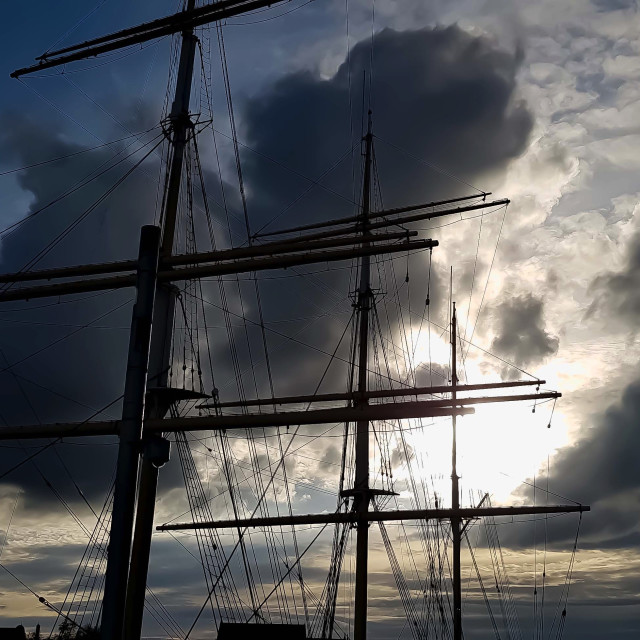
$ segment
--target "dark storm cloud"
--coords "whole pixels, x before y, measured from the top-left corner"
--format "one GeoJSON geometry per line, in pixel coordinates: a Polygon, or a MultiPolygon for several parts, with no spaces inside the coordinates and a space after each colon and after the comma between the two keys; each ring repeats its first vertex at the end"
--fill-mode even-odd
{"type": "MultiPolygon", "coordinates": [[[[472,182],[501,169],[511,159],[524,150],[532,124],[531,114],[516,95],[516,78],[521,54],[503,51],[487,38],[475,37],[456,27],[400,32],[386,29],[373,38],[373,76],[371,101],[378,172],[385,206],[401,205],[468,192],[468,188],[434,171],[414,158],[423,158],[453,172],[462,180],[472,182]],[[412,158],[385,143],[385,139],[409,153],[412,158]]],[[[242,122],[244,140],[258,153],[243,151],[243,172],[250,189],[248,206],[254,232],[267,225],[270,230],[354,213],[353,194],[358,193],[360,157],[358,145],[361,121],[361,83],[366,72],[368,85],[372,68],[370,40],[353,47],[348,64],[345,60],[328,80],[311,71],[289,74],[245,104],[242,122]],[[318,181],[330,167],[335,167],[320,181],[332,192],[316,187],[307,192],[311,183],[282,169],[281,164],[318,181]],[[354,155],[348,153],[350,138],[356,145],[354,155]],[[351,139],[350,105],[355,129],[351,139]],[[281,165],[264,161],[267,155],[281,165]]],[[[340,301],[328,292],[341,292],[347,309],[349,286],[344,273],[323,274],[321,284],[278,279],[262,283],[264,316],[270,318],[309,316],[310,308],[326,314],[340,301]]],[[[326,356],[267,334],[268,341],[277,348],[272,359],[273,371],[297,371],[280,382],[276,393],[309,392],[329,360],[326,356]]],[[[324,351],[332,351],[349,318],[328,316],[307,329],[294,323],[285,325],[290,336],[300,328],[302,340],[324,351]]],[[[323,384],[323,391],[342,386],[347,375],[344,366],[335,364],[323,384]]],[[[438,271],[434,264],[431,293],[432,314],[444,298],[438,271]]],[[[423,310],[426,288],[412,285],[412,308],[423,310]]],[[[348,350],[337,354],[348,359],[348,350]]]]}
{"type": "Polygon", "coordinates": [[[607,409],[602,416],[597,419],[596,424],[584,439],[559,454],[554,475],[559,478],[563,476],[563,483],[568,494],[584,501],[582,493],[586,491],[588,500],[597,501],[640,489],[640,479],[637,472],[637,458],[634,454],[640,444],[640,380],[636,380],[624,389],[621,400],[607,409]]]}
{"type": "MultiPolygon", "coordinates": [[[[1,373],[0,395],[2,420],[11,425],[85,419],[98,409],[121,394],[126,364],[127,328],[130,324],[132,291],[121,291],[90,296],[77,296],[82,302],[73,302],[73,297],[57,300],[46,299],[4,304],[1,310],[0,371],[42,349],[40,353],[1,373]],[[103,315],[102,319],[82,331],[78,329],[103,315]]],[[[38,264],[36,268],[129,258],[136,255],[140,225],[153,220],[156,184],[144,171],[137,171],[38,264]]],[[[103,442],[84,446],[66,445],[51,449],[3,481],[22,485],[25,490],[22,508],[59,509],[48,482],[71,503],[82,503],[66,469],[95,507],[112,480],[114,449],[103,442]]],[[[17,271],[76,219],[125,173],[142,153],[116,167],[44,211],[1,240],[2,271],[17,271]]],[[[36,211],[93,172],[99,172],[140,145],[131,139],[113,147],[103,148],[17,173],[18,184],[30,197],[28,212],[10,211],[11,220],[36,211]]],[[[46,159],[74,154],[86,148],[72,142],[63,132],[56,133],[45,123],[36,123],[18,114],[5,114],[4,120],[13,123],[0,132],[4,166],[26,166],[46,159]]],[[[0,450],[0,469],[7,468],[27,452],[31,453],[36,443],[26,441],[22,451],[14,441],[0,450]]],[[[117,417],[120,409],[116,404],[107,416],[117,417]]]]}
{"type": "Polygon", "coordinates": [[[545,358],[557,352],[559,343],[558,338],[548,333],[545,329],[543,310],[543,301],[530,294],[520,296],[510,297],[495,307],[494,315],[496,324],[496,335],[491,346],[491,351],[510,360],[518,366],[523,367],[541,362],[545,358]]]}
{"type": "MultiPolygon", "coordinates": [[[[532,116],[515,94],[520,55],[503,51],[488,39],[472,36],[456,26],[446,28],[399,32],[387,28],[373,38],[373,51],[368,40],[353,47],[349,62],[343,62],[333,77],[325,79],[312,72],[301,72],[284,77],[263,94],[246,103],[244,123],[248,142],[256,149],[317,180],[344,152],[350,137],[350,104],[355,130],[353,142],[359,140],[361,125],[362,77],[373,78],[371,98],[379,170],[386,205],[391,206],[448,195],[461,189],[460,185],[386,145],[385,139],[407,152],[453,172],[462,180],[471,181],[499,169],[524,150],[532,124],[532,116]]],[[[254,212],[260,225],[271,219],[274,207],[283,207],[291,197],[290,181],[286,186],[279,170],[265,171],[255,157],[247,156],[245,166],[251,176],[253,189],[260,196],[254,212]]],[[[298,218],[344,214],[351,208],[347,203],[316,189],[312,200],[306,199],[288,217],[288,224],[296,224],[298,218]]],[[[335,171],[323,182],[351,199],[351,172],[347,158],[341,172],[335,171]]]]}
{"type": "Polygon", "coordinates": [[[591,285],[590,290],[593,295],[593,301],[587,312],[588,316],[598,315],[620,320],[632,331],[636,330],[637,322],[640,317],[640,233],[636,233],[631,239],[626,250],[626,262],[622,270],[618,272],[607,272],[595,278],[591,285]]]}
{"type": "MultiPolygon", "coordinates": [[[[383,144],[385,139],[470,181],[497,171],[524,150],[532,123],[531,115],[516,94],[516,77],[521,55],[501,50],[490,40],[453,28],[404,32],[385,30],[374,37],[373,99],[378,165],[386,206],[460,193],[460,186],[383,144]]],[[[3,417],[10,424],[81,420],[92,412],[45,389],[49,389],[97,409],[123,391],[130,306],[97,324],[119,328],[83,330],[14,369],[32,382],[17,379],[8,372],[1,373],[3,417]]],[[[349,75],[346,61],[329,80],[310,72],[287,75],[262,94],[247,102],[241,122],[247,142],[257,151],[316,179],[349,148],[349,75]]],[[[276,394],[312,392],[346,326],[350,313],[334,315],[333,310],[350,310],[348,271],[328,271],[309,282],[297,282],[291,269],[282,278],[264,279],[260,290],[268,344],[276,394]]],[[[158,169],[152,162],[146,171],[137,171],[38,266],[47,266],[130,258],[136,254],[140,225],[154,220],[158,169]]],[[[119,292],[76,304],[65,304],[5,318],[45,324],[7,324],[0,346],[11,364],[127,300],[131,293],[119,292]]],[[[17,270],[121,176],[129,163],[73,194],[16,231],[2,242],[2,269],[17,270]]],[[[308,188],[309,183],[247,151],[242,152],[252,230],[256,231],[308,188]]],[[[82,150],[63,133],[14,113],[0,138],[4,161],[10,168],[82,150]]],[[[19,186],[32,197],[29,208],[33,212],[108,160],[113,150],[103,149],[17,174],[19,186]]],[[[240,313],[239,292],[249,321],[244,328],[235,315],[237,348],[243,358],[251,350],[254,364],[241,371],[250,394],[269,392],[254,286],[251,281],[228,287],[233,312],[240,313]]],[[[343,197],[316,188],[277,222],[293,224],[354,213],[350,153],[323,182],[343,197]]],[[[114,446],[67,446],[60,453],[76,481],[94,505],[112,479],[114,446]]],[[[232,368],[228,336],[212,336],[218,385],[223,401],[238,396],[232,368]]],[[[6,480],[26,488],[26,506],[58,508],[45,482],[30,465],[6,480]]],[[[355,140],[360,136],[360,84],[363,71],[371,69],[369,43],[355,45],[350,56],[355,140]]],[[[36,459],[46,478],[61,486],[67,500],[80,500],[57,455],[52,450],[36,459]]],[[[325,377],[321,391],[344,389],[347,372],[344,362],[336,364],[325,377]]],[[[244,231],[236,191],[227,184],[233,231],[242,239],[244,231]]],[[[171,463],[161,475],[164,490],[180,482],[179,466],[171,463]]],[[[216,175],[205,173],[212,202],[222,201],[216,175]]],[[[15,450],[1,449],[1,468],[8,468],[17,455],[15,450]]],[[[208,324],[224,325],[223,317],[211,307],[208,324]]],[[[424,291],[414,286],[417,298],[415,308],[424,308],[424,291]]],[[[349,332],[345,333],[340,357],[348,357],[349,332]]],[[[206,296],[215,303],[220,302],[213,286],[206,296]]],[[[131,124],[131,128],[142,129],[147,120],[131,124]]]]}
{"type": "MultiPolygon", "coordinates": [[[[638,473],[637,455],[640,445],[640,378],[636,380],[625,389],[619,402],[613,404],[600,415],[593,418],[593,425],[581,440],[559,452],[552,465],[549,486],[552,491],[557,490],[570,499],[591,506],[591,512],[583,514],[581,530],[581,547],[594,548],[616,548],[637,547],[640,542],[637,515],[640,510],[640,477],[638,473]]],[[[571,542],[576,530],[576,517],[563,517],[548,521],[549,541],[565,545],[571,542]]],[[[530,543],[533,537],[530,523],[514,536],[511,542],[530,543]]],[[[532,486],[523,486],[520,493],[532,500],[532,486]]],[[[566,499],[550,496],[549,503],[567,503],[566,499]]],[[[538,487],[546,487],[546,479],[538,480],[538,487]]],[[[537,500],[538,505],[542,494],[539,490],[537,500]]]]}
{"type": "Polygon", "coordinates": [[[446,366],[436,363],[423,363],[418,369],[416,373],[416,386],[435,386],[446,384],[449,380],[449,370],[446,366]]]}

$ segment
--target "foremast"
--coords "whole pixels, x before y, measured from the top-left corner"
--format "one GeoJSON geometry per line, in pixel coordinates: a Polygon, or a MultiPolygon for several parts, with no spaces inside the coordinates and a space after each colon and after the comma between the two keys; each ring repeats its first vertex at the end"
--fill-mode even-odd
{"type": "MultiPolygon", "coordinates": [[[[371,499],[371,493],[369,483],[369,420],[361,419],[356,422],[355,455],[355,479],[353,491],[353,510],[357,513],[356,536],[356,561],[354,619],[354,640],[365,640],[366,636],[368,583],[368,557],[369,523],[366,517],[371,499]]],[[[369,404],[366,395],[368,388],[369,318],[373,300],[373,293],[371,289],[370,256],[366,255],[360,259],[360,278],[356,306],[359,316],[358,338],[359,342],[357,390],[360,398],[355,402],[356,409],[363,409],[369,404]]],[[[368,231],[370,205],[372,145],[372,128],[371,111],[369,111],[367,133],[364,139],[365,145],[365,160],[363,182],[361,220],[362,234],[365,238],[368,231]]]]}

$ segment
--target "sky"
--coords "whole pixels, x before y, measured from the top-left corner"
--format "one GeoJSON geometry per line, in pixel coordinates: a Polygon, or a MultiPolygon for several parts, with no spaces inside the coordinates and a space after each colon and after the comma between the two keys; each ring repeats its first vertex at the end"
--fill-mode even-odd
{"type": "MultiPolygon", "coordinates": [[[[373,111],[377,189],[374,207],[392,207],[482,192],[511,199],[510,205],[479,216],[423,222],[412,227],[441,243],[431,255],[399,256],[377,268],[374,279],[385,337],[376,348],[391,357],[391,373],[419,384],[441,384],[448,374],[448,304],[451,289],[465,343],[462,377],[472,383],[534,376],[564,394],[559,402],[478,408],[476,415],[458,422],[462,503],[475,504],[488,492],[494,504],[589,503],[591,513],[488,528],[499,532],[523,634],[555,635],[569,568],[572,572],[564,635],[585,638],[635,638],[640,630],[638,424],[639,411],[640,223],[637,146],[640,103],[640,20],[636,0],[486,1],[298,0],[259,14],[230,20],[223,30],[249,220],[253,233],[353,214],[360,182],[363,106],[373,111]],[[544,630],[531,602],[544,570],[549,579],[544,630]]],[[[159,141],[175,44],[170,38],[120,55],[78,63],[15,81],[8,75],[43,52],[168,14],[179,2],[103,0],[94,4],[33,2],[9,7],[0,30],[5,47],[0,67],[0,228],[34,217],[0,236],[1,270],[18,270],[87,209],[91,213],[39,260],[38,268],[135,257],[140,225],[156,222],[162,171],[161,146],[104,201],[99,197],[159,141]]],[[[225,323],[231,322],[247,395],[269,395],[270,382],[257,320],[263,313],[276,395],[343,390],[347,373],[352,271],[341,263],[334,268],[302,269],[307,278],[260,274],[260,310],[253,280],[225,285],[226,304],[217,285],[206,285],[208,336],[200,326],[198,348],[215,356],[203,366],[205,391],[216,385],[222,401],[238,398],[237,370],[225,323]],[[321,380],[334,348],[338,357],[321,380]]],[[[112,480],[116,453],[113,438],[64,441],[12,474],[1,476],[35,444],[5,442],[0,449],[0,561],[23,582],[0,572],[0,624],[51,627],[55,618],[28,589],[60,606],[87,542],[112,480]]],[[[122,392],[133,292],[119,291],[75,299],[4,303],[0,309],[0,415],[5,425],[85,420],[122,392]]],[[[200,152],[216,247],[240,246],[246,234],[215,30],[201,32],[203,69],[198,61],[191,110],[202,126],[200,152]]],[[[412,504],[408,458],[414,475],[446,503],[451,432],[447,420],[406,425],[407,450],[383,430],[372,447],[373,483],[386,488],[385,463],[396,464],[394,483],[400,507],[412,504]]],[[[334,511],[340,464],[341,432],[323,427],[284,441],[295,447],[270,508],[290,494],[294,513],[334,511]]],[[[205,586],[193,535],[154,535],[149,584],[186,630],[202,604],[205,586]]],[[[409,637],[381,534],[372,535],[370,634],[372,638],[409,637]]],[[[161,471],[155,521],[184,520],[188,508],[176,445],[170,463],[161,471]]],[[[465,637],[494,637],[466,549],[465,637]]],[[[210,495],[225,488],[212,441],[190,435],[194,461],[210,495]]],[[[239,474],[278,455],[275,433],[252,449],[241,438],[231,443],[239,474]]],[[[324,534],[304,558],[305,577],[317,595],[321,590],[332,536],[324,534]]],[[[470,530],[479,567],[491,587],[491,545],[482,526],[470,530]]],[[[419,534],[388,528],[402,563],[407,563],[419,534]]],[[[198,249],[211,248],[202,193],[196,189],[198,249]]],[[[176,382],[188,360],[184,330],[176,331],[176,382]]],[[[146,615],[144,637],[166,637],[151,615],[146,615]]],[[[250,510],[256,501],[247,481],[241,490],[242,508],[250,510]]],[[[214,515],[229,517],[225,495],[211,502],[214,515]]],[[[210,637],[211,617],[197,626],[192,637],[210,637]]],[[[197,317],[204,305],[187,305],[183,316],[197,317]]],[[[303,530],[298,540],[305,548],[317,531],[303,530]]],[[[347,559],[342,590],[348,594],[351,566],[347,559]]],[[[183,229],[177,243],[183,251],[191,241],[183,229]]],[[[118,403],[99,415],[116,419],[118,403]]],[[[260,558],[265,541],[255,536],[260,558]]]]}

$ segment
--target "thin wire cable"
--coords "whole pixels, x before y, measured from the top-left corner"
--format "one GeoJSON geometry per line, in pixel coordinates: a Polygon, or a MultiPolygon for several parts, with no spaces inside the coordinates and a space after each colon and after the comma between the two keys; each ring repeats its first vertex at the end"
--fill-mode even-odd
{"type": "Polygon", "coordinates": [[[44,51],[45,55],[49,52],[63,40],[76,30],[81,25],[91,16],[103,6],[108,0],[100,0],[97,5],[82,17],[73,25],[66,31],[51,45],[44,51]]]}
{"type": "Polygon", "coordinates": [[[110,407],[123,398],[123,393],[107,404],[101,409],[95,412],[85,420],[79,423],[68,433],[63,436],[58,437],[54,440],[43,446],[32,454],[14,465],[0,475],[0,480],[1,480],[17,469],[33,459],[45,451],[59,442],[65,437],[69,437],[73,435],[73,431],[77,430],[81,426],[87,423],[95,417],[105,411],[110,407]]]}
{"type": "Polygon", "coordinates": [[[0,177],[3,176],[17,173],[44,165],[64,160],[93,151],[97,150],[122,142],[131,138],[143,135],[159,127],[161,125],[157,125],[152,128],[145,131],[130,134],[114,140],[95,146],[82,149],[78,151],[40,161],[20,167],[4,171],[0,171],[0,177]]]}
{"type": "MultiPolygon", "coordinates": [[[[164,134],[160,134],[154,138],[120,159],[112,165],[102,169],[124,151],[122,150],[118,151],[113,157],[107,159],[100,165],[78,181],[74,185],[46,204],[17,221],[0,230],[0,235],[4,235],[32,219],[50,207],[76,192],[116,167],[162,136],[164,134]]],[[[131,144],[123,150],[125,151],[135,143],[131,143],[131,144]]],[[[106,146],[106,143],[98,147],[94,147],[94,149],[106,146]]],[[[148,131],[156,130],[156,126],[148,131]]]]}
{"type": "Polygon", "coordinates": [[[375,137],[384,143],[411,158],[429,167],[437,172],[477,191],[480,195],[484,195],[486,192],[458,177],[454,174],[420,157],[415,155],[403,148],[382,138],[378,134],[373,137],[375,137]]]}
{"type": "MultiPolygon", "coordinates": [[[[508,209],[508,205],[505,205],[504,212],[497,237],[496,244],[490,265],[477,314],[468,342],[471,344],[483,307],[484,301],[491,275],[498,249],[508,209]]],[[[469,350],[467,349],[467,355],[469,350]]]]}
{"type": "Polygon", "coordinates": [[[18,491],[13,505],[9,519],[8,524],[4,532],[4,538],[2,544],[0,548],[0,558],[1,558],[8,539],[10,530],[19,499],[21,494],[18,491]]]}
{"type": "Polygon", "coordinates": [[[131,303],[132,299],[128,299],[123,302],[103,313],[89,322],[83,325],[71,332],[61,337],[12,363],[0,370],[1,374],[24,362],[36,356],[54,346],[64,341],[102,319],[131,303]]]}

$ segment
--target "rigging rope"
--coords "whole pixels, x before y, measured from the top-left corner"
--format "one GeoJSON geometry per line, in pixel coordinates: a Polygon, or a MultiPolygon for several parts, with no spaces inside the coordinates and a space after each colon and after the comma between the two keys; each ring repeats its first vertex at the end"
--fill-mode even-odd
{"type": "Polygon", "coordinates": [[[0,547],[0,558],[1,558],[8,539],[9,533],[20,496],[20,492],[18,492],[11,511],[8,524],[4,532],[4,538],[2,544],[0,547]]]}
{"type": "MultiPolygon", "coordinates": [[[[162,134],[159,134],[152,139],[107,167],[119,155],[128,150],[137,140],[120,150],[87,174],[73,185],[49,202],[26,216],[15,222],[0,230],[0,235],[10,235],[14,232],[16,228],[29,221],[50,207],[76,192],[127,160],[151,143],[160,138],[162,134]]],[[[76,153],[58,159],[60,159],[84,153],[84,150],[76,153]]],[[[104,143],[106,144],[86,150],[92,150],[114,143],[104,143]]],[[[158,127],[153,127],[143,134],[152,131],[158,127]]],[[[44,163],[38,163],[31,166],[37,166],[44,163]]],[[[25,267],[19,271],[25,270],[25,267]]]]}
{"type": "Polygon", "coordinates": [[[562,589],[561,594],[551,627],[549,631],[549,637],[556,628],[556,639],[559,640],[563,637],[566,621],[568,596],[571,585],[580,530],[582,519],[582,512],[580,512],[579,519],[577,527],[570,560],[562,589]],[[562,605],[562,611],[559,610],[562,605]]]}

